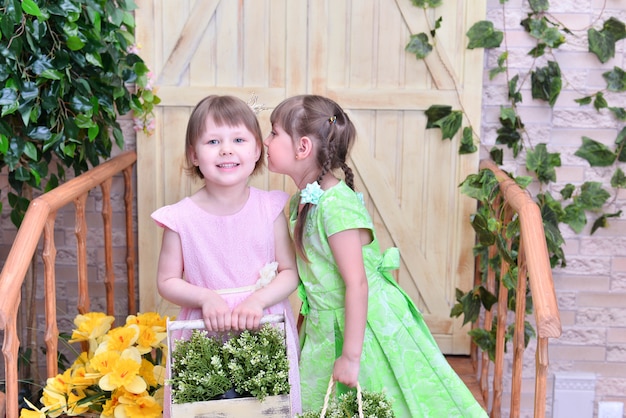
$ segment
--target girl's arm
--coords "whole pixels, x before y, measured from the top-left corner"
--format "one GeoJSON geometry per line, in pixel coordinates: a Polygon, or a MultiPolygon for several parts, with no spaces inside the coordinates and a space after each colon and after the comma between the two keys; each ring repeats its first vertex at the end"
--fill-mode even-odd
{"type": "Polygon", "coordinates": [[[201,308],[206,327],[210,331],[222,331],[230,329],[231,323],[231,316],[229,307],[219,294],[211,290],[191,284],[182,278],[183,272],[183,260],[181,240],[178,234],[165,226],[162,240],[162,244],[158,263],[157,278],[157,287],[160,295],[165,299],[179,306],[191,308],[201,308]]]}
{"type": "Polygon", "coordinates": [[[275,259],[278,263],[278,268],[276,277],[266,286],[254,292],[233,310],[232,315],[232,327],[241,330],[258,328],[264,310],[289,297],[290,294],[295,291],[299,283],[299,278],[295,258],[295,253],[288,229],[287,222],[285,216],[281,213],[274,222],[275,252],[275,259]]]}
{"type": "Polygon", "coordinates": [[[334,363],[333,374],[334,379],[350,387],[357,386],[367,316],[368,302],[368,284],[362,254],[362,246],[371,241],[368,230],[362,229],[350,229],[331,235],[328,239],[335,260],[346,287],[345,298],[345,327],[342,354],[334,363]]]}

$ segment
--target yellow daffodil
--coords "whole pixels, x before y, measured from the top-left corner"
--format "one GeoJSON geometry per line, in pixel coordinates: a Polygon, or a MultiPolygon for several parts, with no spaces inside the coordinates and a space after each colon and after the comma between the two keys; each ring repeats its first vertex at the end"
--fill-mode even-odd
{"type": "Polygon", "coordinates": [[[119,398],[119,404],[115,411],[115,418],[137,418],[141,417],[148,418],[157,418],[161,416],[162,412],[162,406],[152,397],[145,393],[136,395],[128,394],[119,398]]]}
{"type": "Polygon", "coordinates": [[[151,352],[155,348],[159,346],[163,340],[165,340],[167,336],[166,332],[156,332],[155,328],[143,325],[139,325],[140,332],[139,337],[136,343],[137,347],[142,355],[151,352]]]}
{"type": "Polygon", "coordinates": [[[71,416],[79,416],[89,410],[89,406],[93,403],[86,400],[87,395],[86,395],[84,390],[76,388],[69,392],[67,403],[67,414],[71,416]]]}
{"type": "Polygon", "coordinates": [[[91,366],[97,371],[103,374],[109,373],[113,368],[115,364],[119,359],[121,354],[116,351],[106,351],[101,353],[94,356],[90,362],[91,366]]]}
{"type": "Polygon", "coordinates": [[[122,327],[110,328],[115,318],[100,312],[94,312],[76,316],[74,322],[76,328],[73,332],[70,342],[88,342],[89,348],[79,354],[70,367],[61,374],[47,380],[40,401],[42,407],[39,409],[25,399],[29,407],[21,410],[20,418],[54,418],[62,416],[82,416],[95,412],[102,418],[157,418],[161,416],[163,401],[163,387],[165,380],[165,368],[159,364],[164,362],[167,350],[165,343],[167,318],[155,313],[146,313],[128,317],[126,324],[122,327]]]}
{"type": "Polygon", "coordinates": [[[20,418],[44,418],[48,417],[47,412],[50,408],[46,407],[40,409],[35,407],[28,399],[23,399],[26,403],[32,410],[27,409],[25,408],[20,411],[20,418]]]}
{"type": "Polygon", "coordinates": [[[144,392],[147,388],[147,383],[138,375],[141,365],[141,356],[135,347],[130,347],[124,351],[109,371],[100,379],[99,386],[104,390],[111,391],[123,386],[128,391],[135,394],[144,392]]]}
{"type": "Polygon", "coordinates": [[[102,342],[95,351],[95,356],[106,351],[118,351],[120,352],[134,345],[139,337],[139,328],[136,324],[135,325],[127,326],[113,329],[105,336],[102,342]]]}
{"type": "Polygon", "coordinates": [[[101,312],[90,312],[83,315],[77,315],[74,321],[76,328],[73,332],[69,342],[87,341],[91,339],[96,339],[106,334],[110,329],[111,325],[115,319],[113,316],[108,316],[101,312]]]}
{"type": "Polygon", "coordinates": [[[143,325],[155,328],[158,332],[159,330],[163,331],[166,329],[166,325],[167,317],[161,317],[158,313],[154,312],[146,312],[148,313],[143,313],[136,316],[134,315],[129,315],[126,320],[126,324],[132,324],[143,325]]]}

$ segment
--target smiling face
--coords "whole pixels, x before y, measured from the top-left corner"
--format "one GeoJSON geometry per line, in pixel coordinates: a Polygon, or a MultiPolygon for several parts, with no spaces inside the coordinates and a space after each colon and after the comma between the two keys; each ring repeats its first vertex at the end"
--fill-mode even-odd
{"type": "Polygon", "coordinates": [[[242,124],[231,126],[227,124],[217,124],[211,117],[207,117],[204,131],[196,140],[189,153],[194,166],[198,167],[206,182],[218,185],[225,186],[246,182],[255,169],[257,162],[261,156],[261,149],[254,134],[242,124]]]}

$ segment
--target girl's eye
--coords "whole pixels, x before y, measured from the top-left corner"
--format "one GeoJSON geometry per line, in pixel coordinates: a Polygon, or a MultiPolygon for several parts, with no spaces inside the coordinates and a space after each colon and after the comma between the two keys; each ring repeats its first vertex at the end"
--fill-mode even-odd
{"type": "Polygon", "coordinates": [[[219,141],[216,139],[209,139],[207,142],[207,144],[217,144],[219,141]]]}
{"type": "Polygon", "coordinates": [[[270,131],[270,135],[272,136],[276,136],[277,135],[275,131],[271,130],[273,131],[270,131]]]}
{"type": "Polygon", "coordinates": [[[235,138],[235,140],[233,140],[237,143],[240,143],[246,141],[242,138],[235,138]]]}

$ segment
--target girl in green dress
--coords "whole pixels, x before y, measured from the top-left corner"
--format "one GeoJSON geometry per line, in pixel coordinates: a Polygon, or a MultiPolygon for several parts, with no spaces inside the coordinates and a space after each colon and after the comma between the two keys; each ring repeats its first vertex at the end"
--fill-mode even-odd
{"type": "Polygon", "coordinates": [[[299,295],[303,301],[302,312],[305,316],[300,335],[301,350],[300,373],[303,410],[321,409],[331,375],[338,383],[338,394],[360,383],[363,389],[376,392],[384,391],[391,400],[397,417],[487,417],[486,413],[448,363],[438,347],[416,306],[395,281],[389,271],[399,267],[399,254],[396,247],[381,253],[372,221],[360,195],[354,191],[354,176],[346,160],[357,133],[347,114],[333,100],[317,95],[303,95],[287,99],[278,105],[271,114],[272,131],[265,141],[268,151],[268,164],[270,171],[289,175],[300,191],[291,198],[289,205],[289,222],[296,249],[300,282],[299,295]],[[333,174],[338,168],[344,172],[343,180],[333,174]]]}

